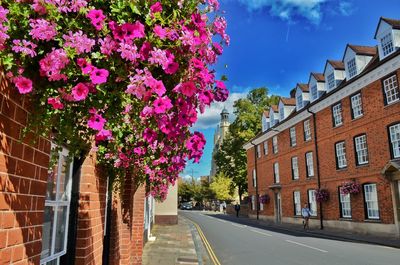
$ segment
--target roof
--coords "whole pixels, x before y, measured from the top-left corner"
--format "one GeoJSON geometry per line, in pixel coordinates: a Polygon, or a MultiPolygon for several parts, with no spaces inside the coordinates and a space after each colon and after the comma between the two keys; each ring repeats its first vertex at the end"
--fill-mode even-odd
{"type": "Polygon", "coordinates": [[[309,89],[308,84],[302,83],[298,83],[297,86],[298,87],[304,92],[309,92],[309,89]]]}
{"type": "Polygon", "coordinates": [[[271,105],[271,109],[272,108],[274,112],[278,112],[279,110],[277,105],[271,105]]]}
{"type": "Polygon", "coordinates": [[[295,106],[296,104],[296,102],[295,98],[291,98],[281,97],[280,99],[283,103],[284,105],[295,106]]]}
{"type": "Polygon", "coordinates": [[[325,80],[324,75],[320,73],[316,73],[312,72],[311,75],[312,76],[316,79],[317,82],[325,82],[325,80]]]}
{"type": "Polygon", "coordinates": [[[400,29],[400,20],[390,19],[391,18],[380,17],[380,19],[377,27],[375,33],[374,38],[376,38],[377,33],[380,26],[381,21],[383,21],[390,25],[393,29],[400,29]]]}
{"type": "Polygon", "coordinates": [[[229,114],[229,113],[225,107],[224,108],[221,113],[222,115],[224,113],[229,114]]]}
{"type": "Polygon", "coordinates": [[[327,64],[328,62],[334,69],[343,70],[345,69],[344,63],[342,61],[332,60],[327,60],[327,64]]]}
{"type": "Polygon", "coordinates": [[[269,118],[269,111],[264,111],[263,113],[266,118],[269,118]]]}
{"type": "Polygon", "coordinates": [[[347,47],[351,48],[356,54],[361,55],[373,56],[377,53],[377,49],[375,45],[375,47],[367,46],[354,45],[348,44],[346,48],[347,50],[347,47]]]}

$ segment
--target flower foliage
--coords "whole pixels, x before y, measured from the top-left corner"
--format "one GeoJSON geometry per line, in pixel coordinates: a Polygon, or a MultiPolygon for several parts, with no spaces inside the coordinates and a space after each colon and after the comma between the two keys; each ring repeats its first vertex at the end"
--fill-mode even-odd
{"type": "Polygon", "coordinates": [[[265,194],[261,196],[260,197],[259,199],[261,204],[266,204],[270,202],[270,196],[267,194],[265,194]]]}
{"type": "Polygon", "coordinates": [[[189,159],[198,162],[203,153],[205,138],[201,133],[188,130],[196,122],[198,113],[203,111],[214,101],[225,101],[229,93],[222,81],[216,79],[215,73],[211,68],[223,51],[223,46],[229,44],[229,36],[225,33],[226,21],[218,13],[219,5],[218,0],[131,0],[76,0],[72,1],[56,0],[1,0],[0,13],[0,56],[6,75],[20,94],[28,94],[33,102],[32,128],[46,137],[53,133],[56,144],[67,144],[74,155],[89,149],[95,140],[99,162],[122,171],[128,169],[138,180],[147,182],[152,195],[162,199],[166,196],[169,184],[173,184],[189,159]]]}
{"type": "Polygon", "coordinates": [[[315,192],[316,201],[319,202],[325,202],[329,200],[329,191],[325,189],[317,189],[315,192]]]}
{"type": "Polygon", "coordinates": [[[357,194],[361,192],[361,185],[357,183],[354,181],[345,181],[347,182],[343,182],[341,188],[340,186],[340,191],[343,195],[352,194],[357,194]]]}

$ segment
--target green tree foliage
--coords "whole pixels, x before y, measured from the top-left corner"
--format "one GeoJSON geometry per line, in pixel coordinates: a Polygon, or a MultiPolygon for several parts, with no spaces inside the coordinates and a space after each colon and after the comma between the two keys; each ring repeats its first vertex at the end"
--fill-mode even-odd
{"type": "Polygon", "coordinates": [[[211,190],[215,193],[216,199],[223,201],[230,200],[232,199],[233,191],[233,181],[230,177],[226,176],[222,173],[219,173],[214,179],[212,183],[210,185],[211,190]]]}
{"type": "Polygon", "coordinates": [[[251,90],[246,98],[240,99],[234,102],[234,113],[236,117],[234,121],[229,128],[229,133],[223,142],[220,148],[214,156],[218,170],[217,171],[232,179],[234,186],[238,188],[239,195],[241,199],[244,192],[247,191],[247,159],[245,150],[243,149],[243,145],[258,134],[261,130],[261,119],[263,112],[269,108],[270,106],[278,103],[279,97],[274,95],[268,96],[268,88],[262,87],[251,90]]]}
{"type": "Polygon", "coordinates": [[[178,195],[181,199],[181,201],[185,202],[195,200],[193,201],[199,202],[203,202],[207,200],[211,200],[215,198],[215,193],[211,190],[210,185],[208,181],[196,181],[193,177],[189,180],[180,180],[178,184],[178,195]]]}

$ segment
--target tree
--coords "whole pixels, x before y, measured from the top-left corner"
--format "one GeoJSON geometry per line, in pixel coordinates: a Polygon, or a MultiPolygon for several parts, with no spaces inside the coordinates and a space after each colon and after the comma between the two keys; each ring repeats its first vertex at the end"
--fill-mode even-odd
{"type": "Polygon", "coordinates": [[[270,106],[278,103],[279,97],[274,95],[268,96],[268,88],[262,87],[251,90],[246,98],[235,101],[234,106],[234,113],[236,117],[234,121],[230,126],[228,135],[224,140],[220,148],[216,153],[214,158],[217,166],[217,173],[222,173],[226,176],[232,179],[234,186],[238,188],[239,196],[241,200],[244,192],[247,191],[247,156],[245,151],[242,146],[261,131],[261,119],[263,112],[269,108],[270,106]]]}
{"type": "Polygon", "coordinates": [[[189,201],[193,200],[197,202],[203,202],[206,200],[211,200],[215,198],[215,194],[214,193],[211,189],[209,184],[208,181],[201,181],[195,180],[192,176],[192,178],[188,180],[184,180],[180,179],[178,183],[178,195],[181,199],[183,201],[189,201]]]}
{"type": "Polygon", "coordinates": [[[211,190],[215,193],[216,199],[223,201],[232,199],[233,191],[233,183],[231,178],[226,176],[222,173],[219,173],[214,179],[212,183],[210,185],[211,190]]]}

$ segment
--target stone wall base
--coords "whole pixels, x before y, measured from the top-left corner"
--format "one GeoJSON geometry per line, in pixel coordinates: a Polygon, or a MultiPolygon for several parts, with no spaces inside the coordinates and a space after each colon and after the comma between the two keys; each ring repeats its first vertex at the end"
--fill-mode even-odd
{"type": "Polygon", "coordinates": [[[162,225],[173,225],[178,224],[178,216],[176,215],[155,215],[155,224],[162,225]]]}

